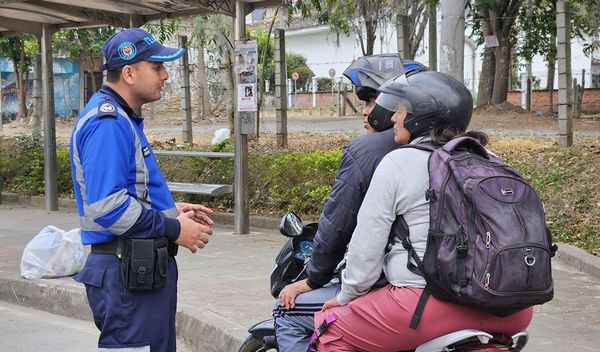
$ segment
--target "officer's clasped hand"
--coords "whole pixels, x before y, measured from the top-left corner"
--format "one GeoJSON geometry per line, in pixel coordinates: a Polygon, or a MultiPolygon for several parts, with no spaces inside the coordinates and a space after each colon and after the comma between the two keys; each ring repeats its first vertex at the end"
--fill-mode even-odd
{"type": "Polygon", "coordinates": [[[196,253],[197,250],[205,247],[209,240],[209,236],[212,235],[212,220],[210,220],[211,224],[201,223],[196,220],[196,216],[194,211],[190,210],[179,215],[178,218],[181,227],[179,236],[175,243],[181,246],[188,248],[192,253],[196,253]]]}

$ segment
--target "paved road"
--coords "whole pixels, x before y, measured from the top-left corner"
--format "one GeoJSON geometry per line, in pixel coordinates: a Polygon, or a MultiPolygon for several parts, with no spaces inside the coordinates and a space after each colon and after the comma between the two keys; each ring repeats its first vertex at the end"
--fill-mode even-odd
{"type": "Polygon", "coordinates": [[[0,340],[2,344],[0,350],[14,352],[62,352],[66,351],[75,352],[84,352],[96,350],[98,331],[92,322],[70,318],[0,301],[0,340]]]}
{"type": "MultiPolygon", "coordinates": [[[[234,236],[232,227],[219,222],[208,246],[195,255],[183,249],[177,257],[180,271],[179,280],[178,332],[196,351],[223,352],[235,351],[240,342],[247,336],[247,328],[258,321],[269,318],[273,300],[268,293],[268,278],[275,255],[279,250],[285,239],[271,230],[252,228],[252,235],[234,236]]],[[[553,261],[553,273],[556,287],[554,300],[536,308],[533,322],[529,329],[531,340],[525,352],[591,352],[600,350],[600,269],[592,276],[579,271],[575,266],[565,264],[567,259],[589,258],[596,268],[600,268],[600,259],[576,249],[569,252],[569,246],[559,247],[559,258],[553,261]]],[[[64,208],[57,212],[47,212],[43,208],[13,204],[0,204],[0,300],[15,301],[16,297],[27,305],[70,316],[89,320],[89,308],[85,301],[83,288],[70,278],[42,280],[25,280],[19,277],[19,261],[25,245],[44,225],[51,224],[64,229],[70,229],[76,226],[77,218],[74,209],[64,208]]]]}

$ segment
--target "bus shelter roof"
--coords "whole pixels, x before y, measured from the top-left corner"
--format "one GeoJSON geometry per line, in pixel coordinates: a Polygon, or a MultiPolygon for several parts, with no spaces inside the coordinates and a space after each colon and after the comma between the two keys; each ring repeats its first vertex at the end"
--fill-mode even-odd
{"type": "MultiPolygon", "coordinates": [[[[42,25],[52,25],[56,29],[111,25],[117,27],[127,27],[138,26],[153,20],[210,13],[219,13],[235,17],[236,0],[17,0],[0,0],[0,36],[13,34],[17,32],[31,33],[40,36],[42,31],[42,25]]],[[[257,8],[279,6],[286,2],[285,0],[242,0],[246,14],[257,8]]]]}

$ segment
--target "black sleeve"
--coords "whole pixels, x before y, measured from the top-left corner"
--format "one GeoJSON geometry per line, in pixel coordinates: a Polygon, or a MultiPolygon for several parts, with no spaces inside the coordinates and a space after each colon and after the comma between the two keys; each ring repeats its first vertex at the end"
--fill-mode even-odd
{"type": "Polygon", "coordinates": [[[319,221],[318,230],[313,243],[313,252],[307,267],[307,273],[308,277],[307,284],[313,289],[321,287],[331,280],[336,267],[343,258],[357,222],[357,215],[368,186],[364,180],[364,175],[350,149],[345,149],[342,155],[340,166],[335,182],[324,206],[319,221]]]}

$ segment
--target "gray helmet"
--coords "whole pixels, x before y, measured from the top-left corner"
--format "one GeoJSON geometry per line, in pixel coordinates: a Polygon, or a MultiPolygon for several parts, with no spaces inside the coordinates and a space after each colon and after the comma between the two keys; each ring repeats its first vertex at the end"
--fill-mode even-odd
{"type": "Polygon", "coordinates": [[[377,90],[381,84],[398,75],[404,72],[411,71],[420,71],[427,70],[429,68],[413,60],[402,60],[398,54],[378,54],[380,55],[363,56],[354,61],[343,73],[356,87],[356,93],[359,98],[364,101],[377,97],[377,90]]]}
{"type": "Polygon", "coordinates": [[[377,131],[382,131],[393,126],[391,118],[401,103],[408,113],[403,126],[410,132],[413,139],[427,133],[437,124],[444,121],[455,126],[462,131],[466,130],[471,119],[473,106],[472,96],[469,90],[460,82],[446,74],[434,71],[425,71],[412,74],[403,74],[381,85],[379,89],[380,93],[376,101],[376,105],[368,117],[369,124],[377,131]]]}

